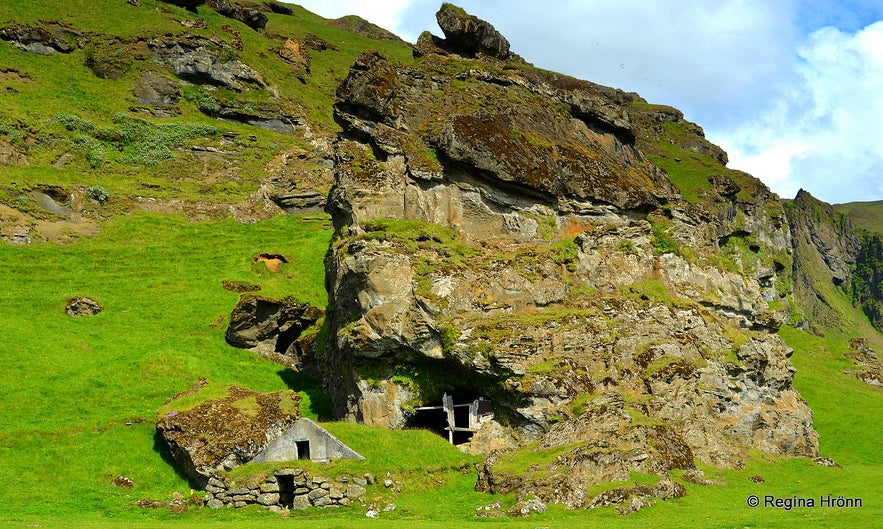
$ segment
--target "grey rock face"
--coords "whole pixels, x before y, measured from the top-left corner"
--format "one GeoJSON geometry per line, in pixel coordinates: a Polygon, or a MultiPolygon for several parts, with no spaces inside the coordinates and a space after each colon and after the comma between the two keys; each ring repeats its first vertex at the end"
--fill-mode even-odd
{"type": "Polygon", "coordinates": [[[181,94],[180,88],[178,82],[171,78],[153,71],[148,70],[141,73],[139,77],[135,82],[135,86],[133,89],[133,94],[137,100],[143,104],[160,108],[168,108],[176,105],[180,98],[181,94]]]}
{"type": "Polygon", "coordinates": [[[252,87],[266,87],[266,82],[260,74],[237,58],[235,52],[221,39],[192,36],[161,37],[148,42],[152,56],[166,65],[178,77],[201,84],[207,84],[226,87],[238,91],[252,87]]]}
{"type": "Polygon", "coordinates": [[[308,304],[286,299],[281,300],[251,295],[246,295],[232,312],[226,335],[227,342],[233,346],[247,349],[260,348],[282,354],[304,352],[298,350],[297,340],[303,330],[314,324],[323,314],[321,310],[308,304]]]}
{"type": "Polygon", "coordinates": [[[482,53],[489,56],[500,59],[506,59],[509,55],[509,41],[489,23],[477,18],[450,4],[444,4],[436,14],[436,18],[447,39],[447,43],[455,49],[468,54],[482,53]]]}
{"type": "Polygon", "coordinates": [[[78,33],[58,25],[45,23],[37,25],[15,25],[0,29],[0,39],[9,41],[18,48],[28,52],[43,55],[52,55],[59,52],[64,53],[71,53],[77,46],[78,33]]]}
{"type": "MultiPolygon", "coordinates": [[[[437,404],[441,392],[489,397],[511,430],[497,433],[504,449],[536,441],[538,451],[568,448],[534,476],[508,476],[490,458],[482,474],[480,490],[529,494],[574,508],[592,506],[591,486],[611,481],[628,481],[631,471],[665,476],[671,470],[693,470],[697,461],[724,468],[738,467],[751,449],[798,457],[817,456],[818,443],[810,409],[794,389],[789,347],[773,333],[783,319],[765,301],[776,273],[708,258],[726,237],[749,234],[774,251],[787,252],[789,234],[782,215],[761,196],[756,202],[741,200],[738,187],[721,178],[712,183],[723,211],[733,210],[733,217],[719,227],[714,215],[683,200],[664,174],[637,149],[638,129],[627,109],[636,100],[621,92],[529,68],[501,69],[495,59],[474,59],[458,71],[458,58],[424,44],[417,65],[399,66],[376,54],[362,54],[338,92],[335,116],[345,132],[335,145],[335,184],[328,201],[338,235],[326,259],[326,283],[333,308],[324,373],[337,417],[390,427],[413,425],[416,406],[437,404]]],[[[614,494],[624,510],[638,510],[650,497],[673,497],[683,492],[669,485],[614,494]]],[[[492,444],[479,434],[475,449],[492,444]]]]}

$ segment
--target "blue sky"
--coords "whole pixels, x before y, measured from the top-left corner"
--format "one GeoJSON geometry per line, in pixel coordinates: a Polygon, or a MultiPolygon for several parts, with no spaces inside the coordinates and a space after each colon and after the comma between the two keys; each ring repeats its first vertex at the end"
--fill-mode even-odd
{"type": "MultiPolygon", "coordinates": [[[[648,101],[677,107],[706,130],[706,136],[729,152],[731,168],[744,170],[759,178],[783,198],[792,198],[801,187],[823,200],[834,203],[883,199],[883,2],[877,0],[563,0],[549,3],[532,0],[462,0],[454,3],[493,24],[510,41],[512,50],[537,66],[640,94],[648,101]]],[[[305,0],[297,3],[327,19],[354,13],[413,42],[424,29],[441,36],[434,15],[442,1],[416,0],[305,0]]]]}

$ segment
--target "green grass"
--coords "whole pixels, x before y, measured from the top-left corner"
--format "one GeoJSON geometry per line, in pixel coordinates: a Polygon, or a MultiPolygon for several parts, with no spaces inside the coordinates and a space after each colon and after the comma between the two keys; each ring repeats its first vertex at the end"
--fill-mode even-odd
{"type": "Polygon", "coordinates": [[[178,217],[141,214],[109,222],[99,236],[67,246],[40,244],[24,247],[0,246],[0,309],[5,331],[2,349],[6,366],[0,375],[0,455],[5,462],[0,469],[0,502],[4,507],[0,520],[23,515],[57,516],[109,512],[121,513],[130,494],[164,497],[186,484],[155,448],[153,418],[166,399],[204,376],[217,384],[238,384],[264,391],[286,389],[288,381],[304,381],[307,401],[316,386],[253,354],[227,346],[223,337],[229,313],[239,296],[222,288],[222,280],[244,280],[261,285],[267,295],[289,295],[325,307],[322,259],[330,237],[325,221],[283,217],[249,226],[229,221],[195,224],[178,217]],[[105,311],[94,317],[72,318],[63,311],[67,298],[86,295],[101,302],[105,311]],[[253,261],[253,256],[264,251],[286,254],[291,262],[274,275],[253,261]],[[119,473],[137,482],[133,492],[107,485],[119,473]],[[34,498],[53,498],[50,503],[34,498]]]}
{"type": "MultiPolygon", "coordinates": [[[[823,468],[804,460],[779,461],[756,454],[743,470],[706,472],[728,486],[703,487],[686,483],[689,495],[622,518],[611,510],[568,511],[553,505],[547,513],[525,519],[475,519],[474,508],[500,499],[506,507],[515,500],[474,492],[476,460],[424,430],[392,432],[345,423],[328,424],[329,430],[368,458],[364,461],[342,461],[310,468],[325,475],[371,472],[383,481],[387,473],[403,484],[400,491],[372,486],[369,501],[394,501],[399,508],[378,521],[365,518],[365,505],[336,510],[312,510],[284,519],[256,507],[243,510],[192,510],[184,516],[132,507],[130,501],[147,497],[164,500],[189,488],[155,437],[154,418],[169,397],[205,376],[219,389],[235,384],[266,392],[290,388],[302,393],[302,413],[315,418],[328,416],[329,403],[318,382],[224,343],[226,320],[239,296],[222,288],[223,280],[260,284],[262,296],[291,296],[325,308],[323,257],[332,236],[324,219],[282,217],[250,225],[232,222],[191,223],[178,216],[137,214],[107,222],[98,236],[65,246],[0,247],[0,323],[4,366],[0,378],[0,527],[185,527],[214,528],[242,526],[324,528],[379,527],[608,527],[613,528],[874,527],[883,516],[879,493],[883,470],[879,416],[883,392],[842,373],[852,364],[845,356],[847,335],[818,337],[783,327],[781,334],[795,350],[796,386],[813,407],[823,455],[833,457],[844,468],[823,468]],[[744,502],[749,494],[816,496],[828,493],[866,499],[864,509],[749,509],[744,502]],[[98,316],[73,320],[62,311],[66,300],[78,294],[97,298],[106,309],[98,316]],[[276,275],[252,259],[259,252],[282,253],[291,261],[276,275]],[[136,482],[132,491],[109,485],[118,474],[136,482]],[[763,475],[765,483],[747,481],[750,475],[763,475]]],[[[207,96],[244,107],[278,103],[269,90],[185,92],[178,118],[134,121],[131,90],[139,69],[151,61],[135,61],[131,70],[117,80],[99,79],[85,65],[89,48],[47,57],[26,53],[0,41],[0,64],[26,79],[1,81],[0,138],[25,151],[31,164],[0,170],[0,198],[13,201],[44,184],[102,186],[111,196],[99,213],[104,217],[120,214],[127,199],[142,195],[165,199],[235,201],[254,191],[266,175],[266,164],[282,147],[307,146],[300,138],[209,118],[197,106],[207,96]],[[236,178],[212,182],[203,174],[227,169],[190,161],[176,150],[196,142],[221,147],[213,135],[172,141],[169,151],[142,161],[144,138],[165,127],[216,127],[218,136],[233,132],[236,178]],[[112,116],[124,114],[144,135],[125,141],[65,128],[58,117],[77,114],[103,132],[122,127],[112,116]],[[66,151],[76,155],[62,170],[51,166],[66,151]]],[[[359,52],[375,48],[404,64],[412,63],[410,46],[399,42],[370,40],[330,26],[327,21],[292,4],[295,17],[271,14],[265,35],[203,7],[198,16],[157,0],[143,0],[140,10],[123,2],[5,0],[0,7],[0,26],[54,20],[92,34],[138,39],[185,32],[173,19],[205,18],[209,29],[186,32],[232,39],[221,27],[228,24],[242,33],[242,60],[261,72],[286,103],[304,114],[317,130],[338,131],[332,116],[333,95],[359,52]],[[311,51],[311,72],[303,72],[276,58],[275,35],[298,38],[316,34],[333,48],[311,51]]],[[[714,160],[667,142],[686,133],[676,124],[666,122],[665,137],[648,156],[667,171],[688,202],[700,202],[710,189],[708,174],[723,173],[744,187],[739,196],[752,193],[739,173],[724,169],[714,160]]],[[[410,252],[443,249],[436,262],[419,264],[424,275],[437,266],[460,266],[474,255],[451,231],[427,224],[382,219],[368,225],[364,237],[394,240],[410,252]]],[[[514,471],[547,461],[553,454],[526,449],[506,462],[514,471]]],[[[652,281],[632,286],[626,293],[664,302],[672,297],[652,281]]],[[[572,310],[547,309],[534,314],[506,316],[519,321],[578,318],[572,310]]],[[[564,241],[536,255],[567,265],[572,258],[572,242],[564,241]]],[[[861,321],[854,326],[882,353],[883,340],[861,321]]],[[[506,320],[484,322],[489,342],[506,320]]],[[[573,413],[584,411],[590,396],[581,396],[572,403],[573,413]]],[[[852,311],[845,297],[833,296],[839,311],[852,311]]],[[[873,215],[863,225],[880,226],[873,215]]],[[[434,162],[435,152],[421,153],[434,162]]]]}
{"type": "MultiPolygon", "coordinates": [[[[5,71],[16,71],[24,80],[0,81],[5,100],[0,113],[0,139],[12,140],[28,157],[29,166],[7,167],[0,175],[0,189],[14,183],[30,185],[52,183],[101,184],[116,198],[149,197],[223,201],[240,200],[257,189],[266,176],[266,165],[282,146],[310,147],[303,139],[247,125],[212,119],[201,112],[191,96],[194,89],[186,89],[178,106],[181,113],[170,127],[167,120],[151,118],[141,123],[155,136],[190,128],[216,128],[212,137],[156,147],[157,142],[103,142],[82,131],[63,129],[57,117],[76,114],[105,132],[117,126],[110,117],[126,115],[131,124],[136,116],[130,108],[141,106],[131,94],[140,70],[161,68],[148,58],[131,61],[131,68],[119,79],[100,79],[85,65],[93,45],[65,54],[42,56],[22,51],[0,40],[0,61],[5,71]],[[188,149],[193,142],[239,153],[222,162],[205,162],[173,152],[173,147],[188,149]],[[68,151],[76,156],[61,171],[50,166],[68,151]],[[219,136],[228,132],[235,135],[234,145],[221,143],[219,136]],[[211,175],[224,174],[220,181],[211,175]]],[[[270,13],[266,34],[259,33],[202,5],[198,15],[157,0],[144,0],[140,9],[123,2],[83,2],[9,0],[0,4],[0,26],[23,23],[58,22],[86,33],[98,44],[117,50],[121,44],[102,38],[118,37],[130,42],[183,33],[186,29],[174,21],[204,17],[209,28],[185,31],[193,34],[218,37],[230,43],[232,36],[221,28],[229,25],[241,33],[243,48],[239,59],[261,72],[272,89],[235,92],[220,90],[208,92],[237,107],[283,107],[309,121],[314,131],[338,131],[331,112],[335,92],[360,51],[376,49],[404,63],[411,62],[411,47],[400,41],[373,40],[330,26],[328,21],[292,4],[294,17],[270,13]],[[325,51],[310,50],[311,64],[310,73],[299,72],[276,53],[283,40],[271,36],[299,38],[315,35],[330,45],[325,51]],[[157,12],[158,6],[172,13],[157,12]]]]}
{"type": "Polygon", "coordinates": [[[842,204],[838,204],[833,206],[837,211],[848,216],[849,220],[857,228],[883,235],[883,201],[875,201],[873,202],[855,202],[842,204]]]}

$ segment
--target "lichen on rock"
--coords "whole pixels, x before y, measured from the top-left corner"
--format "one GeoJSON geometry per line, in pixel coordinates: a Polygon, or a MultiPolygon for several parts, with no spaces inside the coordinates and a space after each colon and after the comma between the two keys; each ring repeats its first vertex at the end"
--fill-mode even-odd
{"type": "MultiPolygon", "coordinates": [[[[481,490],[519,493],[574,508],[599,505],[588,493],[593,484],[628,480],[631,471],[666,477],[671,470],[695,470],[697,462],[734,469],[755,449],[782,456],[814,457],[819,449],[810,409],[794,388],[790,349],[774,333],[783,319],[768,307],[767,271],[731,263],[716,254],[736,225],[755,232],[773,221],[763,205],[739,204],[740,217],[718,232],[708,211],[685,200],[667,177],[638,147],[647,135],[645,119],[631,110],[638,96],[539,70],[507,55],[422,37],[415,65],[403,66],[376,53],[362,54],[339,89],[335,117],[344,130],[335,147],[335,185],[328,200],[337,234],[326,260],[330,334],[322,368],[337,417],[392,427],[412,425],[414,408],[441,398],[441,392],[492,398],[506,451],[489,459],[482,472],[481,490]],[[535,470],[516,469],[519,450],[546,450],[549,460],[535,470]]],[[[620,493],[626,509],[640,508],[648,497],[673,497],[682,493],[664,485],[620,493]]],[[[737,195],[739,186],[721,178],[714,180],[721,201],[737,195]]],[[[457,40],[481,42],[478,26],[465,25],[471,36],[457,40]]],[[[758,243],[786,251],[778,231],[774,239],[758,243]]],[[[491,449],[486,438],[468,450],[491,449]]]]}

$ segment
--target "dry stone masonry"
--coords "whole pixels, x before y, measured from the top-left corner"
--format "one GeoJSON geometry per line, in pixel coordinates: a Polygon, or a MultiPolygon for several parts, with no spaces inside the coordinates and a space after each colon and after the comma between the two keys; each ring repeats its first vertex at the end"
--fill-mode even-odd
{"type": "Polygon", "coordinates": [[[332,480],[318,475],[312,475],[299,468],[287,468],[276,471],[262,480],[251,480],[244,483],[235,483],[219,477],[210,478],[206,487],[206,506],[215,509],[227,507],[240,508],[252,505],[260,505],[274,512],[282,512],[286,510],[302,510],[312,507],[346,506],[365,497],[369,486],[374,484],[375,480],[371,474],[360,476],[343,476],[332,480]]]}

